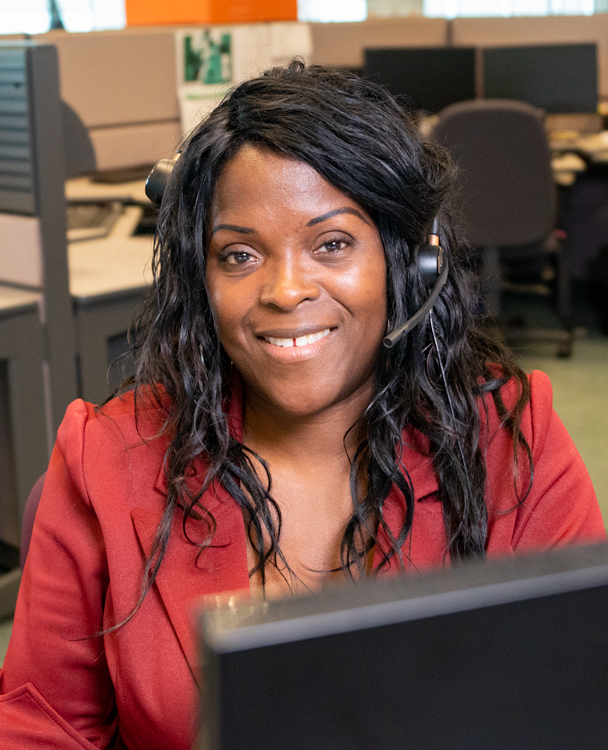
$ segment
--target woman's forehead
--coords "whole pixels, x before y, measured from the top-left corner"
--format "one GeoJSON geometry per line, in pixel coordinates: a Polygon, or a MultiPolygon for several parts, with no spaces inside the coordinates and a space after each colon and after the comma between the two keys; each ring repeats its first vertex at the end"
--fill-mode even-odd
{"type": "Polygon", "coordinates": [[[258,214],[271,213],[280,208],[287,211],[308,213],[314,218],[339,207],[349,207],[356,210],[371,222],[371,218],[359,203],[333,185],[308,163],[256,145],[246,144],[226,164],[217,181],[213,196],[211,211],[212,221],[227,214],[233,215],[239,212],[258,214]]]}

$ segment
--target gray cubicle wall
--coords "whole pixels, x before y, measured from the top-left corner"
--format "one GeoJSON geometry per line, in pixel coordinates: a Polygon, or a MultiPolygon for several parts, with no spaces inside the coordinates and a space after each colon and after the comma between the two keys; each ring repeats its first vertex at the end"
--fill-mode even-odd
{"type": "Polygon", "coordinates": [[[8,216],[5,222],[19,226],[27,216],[37,225],[40,257],[31,269],[19,262],[23,251],[18,242],[5,242],[0,282],[40,291],[42,295],[41,312],[45,352],[43,365],[46,385],[46,414],[49,442],[54,441],[54,435],[68,404],[77,394],[74,323],[71,309],[67,261],[66,218],[64,188],[64,152],[57,52],[54,46],[29,42],[0,43],[0,212],[8,216]]]}
{"type": "Polygon", "coordinates": [[[39,318],[39,295],[0,286],[0,540],[19,547],[21,522],[26,500],[35,482],[45,470],[48,460],[48,450],[44,416],[45,410],[42,366],[43,354],[43,338],[39,318]]]}

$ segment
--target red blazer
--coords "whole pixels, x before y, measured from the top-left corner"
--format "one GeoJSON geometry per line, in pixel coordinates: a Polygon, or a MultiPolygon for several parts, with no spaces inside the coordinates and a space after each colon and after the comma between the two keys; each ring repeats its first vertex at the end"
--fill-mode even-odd
{"type": "MultiPolygon", "coordinates": [[[[137,432],[131,394],[99,410],[81,401],[73,402],[59,431],[37,515],[18,601],[11,640],[0,680],[0,748],[111,748],[191,750],[197,722],[197,646],[191,621],[192,603],[202,595],[249,588],[245,533],[241,510],[223,488],[208,491],[203,501],[218,522],[213,544],[196,559],[196,548],[185,541],[178,519],[156,581],[133,620],[118,630],[96,638],[93,634],[125,618],[139,598],[142,564],[165,506],[166,489],[163,471],[164,439],[141,440],[157,433],[160,414],[151,406],[143,409],[137,432]]],[[[489,530],[488,549],[489,557],[605,538],[603,523],[588,474],[567,432],[551,407],[551,387],[545,374],[532,374],[532,399],[523,416],[523,429],[532,449],[535,470],[532,492],[520,508],[513,490],[511,439],[500,426],[492,400],[488,399],[489,421],[481,437],[487,448],[489,530]]],[[[419,435],[407,433],[404,457],[417,499],[408,551],[412,569],[443,564],[446,542],[441,505],[436,500],[437,481],[428,458],[415,449],[424,447],[419,435]]],[[[397,493],[392,493],[385,502],[385,515],[390,524],[397,525],[404,509],[397,493]]],[[[231,408],[233,428],[238,438],[241,403],[237,396],[231,408]]],[[[509,403],[509,386],[503,395],[509,403]]],[[[395,573],[394,566],[381,575],[395,573]]]]}

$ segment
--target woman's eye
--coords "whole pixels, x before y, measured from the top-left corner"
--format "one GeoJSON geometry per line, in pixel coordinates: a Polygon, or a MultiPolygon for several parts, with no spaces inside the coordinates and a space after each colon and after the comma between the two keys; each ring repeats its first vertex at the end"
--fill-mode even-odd
{"type": "Polygon", "coordinates": [[[348,244],[346,240],[342,239],[335,239],[324,242],[320,249],[321,252],[325,252],[329,254],[336,253],[345,248],[348,244]]]}
{"type": "Polygon", "coordinates": [[[242,265],[247,263],[252,260],[253,260],[253,256],[249,253],[244,251],[232,251],[227,253],[226,253],[222,259],[227,265],[242,265]]]}

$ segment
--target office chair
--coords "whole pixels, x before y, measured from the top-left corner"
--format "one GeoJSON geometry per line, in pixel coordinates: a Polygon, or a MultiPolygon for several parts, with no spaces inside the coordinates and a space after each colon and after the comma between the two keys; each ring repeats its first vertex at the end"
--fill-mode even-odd
{"type": "Polygon", "coordinates": [[[567,249],[555,234],[557,194],[551,167],[551,155],[541,112],[526,103],[508,100],[473,100],[450,105],[441,111],[430,136],[448,149],[458,168],[456,203],[455,208],[466,241],[481,259],[481,291],[486,315],[499,323],[499,329],[506,340],[539,339],[558,341],[560,356],[570,356],[573,342],[571,319],[570,284],[566,254],[567,249]],[[501,291],[510,279],[510,288],[551,296],[565,330],[529,329],[509,324],[501,313],[501,291]]]}

